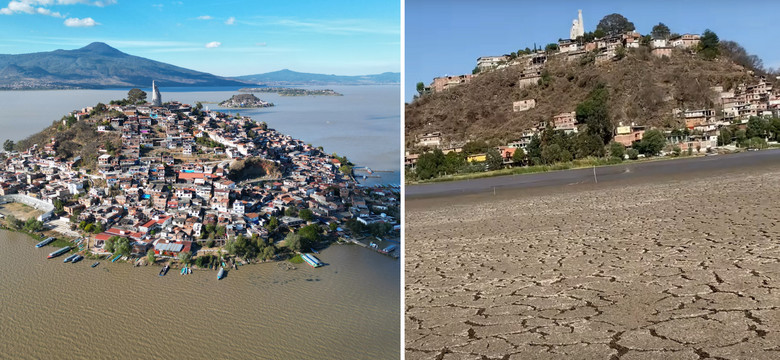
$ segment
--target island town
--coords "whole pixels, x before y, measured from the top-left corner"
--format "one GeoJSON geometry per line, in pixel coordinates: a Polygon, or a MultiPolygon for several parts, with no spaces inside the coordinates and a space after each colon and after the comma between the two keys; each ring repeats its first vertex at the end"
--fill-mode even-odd
{"type": "MultiPolygon", "coordinates": [[[[759,60],[734,42],[720,41],[714,32],[707,30],[702,34],[675,34],[660,22],[650,34],[642,35],[619,14],[608,15],[605,19],[620,18],[630,25],[608,31],[585,32],[581,9],[569,30],[569,37],[547,45],[496,56],[480,56],[471,74],[436,76],[430,84],[418,83],[414,102],[406,106],[414,112],[426,107],[434,109],[420,116],[419,126],[412,134],[407,130],[405,161],[407,180],[418,181],[445,179],[480,172],[510,168],[558,165],[575,162],[590,165],[610,164],[624,160],[655,156],[714,155],[718,153],[761,149],[778,145],[780,134],[780,76],[763,70],[759,60]],[[609,85],[599,85],[579,104],[560,106],[560,99],[545,92],[559,76],[571,81],[579,69],[592,68],[604,74],[621,70],[621,60],[630,56],[640,60],[627,80],[638,83],[643,77],[641,72],[652,72],[649,64],[660,63],[660,68],[669,67],[672,58],[699,59],[727,64],[722,67],[741,75],[707,82],[697,77],[677,81],[675,91],[653,86],[647,79],[638,86],[640,93],[632,102],[639,103],[638,111],[615,121],[604,115],[608,112],[609,85]],[[464,137],[462,127],[447,126],[453,117],[441,109],[465,103],[462,89],[484,78],[478,85],[481,92],[500,79],[509,77],[514,89],[513,99],[500,104],[478,104],[460,111],[473,120],[482,116],[487,106],[496,110],[490,116],[504,128],[510,121],[524,124],[497,138],[474,134],[464,137]],[[646,108],[663,108],[663,123],[646,124],[646,108]],[[440,100],[449,97],[459,99],[448,103],[440,100]],[[432,123],[437,117],[449,120],[432,123]],[[432,100],[440,101],[436,106],[430,105],[432,100]]],[[[671,77],[682,79],[682,74],[668,70],[671,77]]],[[[555,95],[571,97],[566,92],[555,95]]],[[[413,118],[407,109],[407,119],[413,118]]]]}
{"type": "Polygon", "coordinates": [[[12,205],[36,209],[38,216],[26,219],[5,213],[5,228],[24,231],[72,253],[75,258],[126,260],[138,265],[154,263],[180,266],[184,275],[193,268],[220,268],[220,279],[223,269],[255,261],[288,260],[308,263],[315,267],[323,265],[312,253],[336,241],[356,244],[397,258],[399,253],[399,192],[396,186],[360,186],[352,176],[353,165],[347,159],[281,133],[246,116],[232,115],[174,101],[163,103],[158,88],[152,84],[152,102],[146,102],[146,93],[136,88],[130,91],[127,99],[74,110],[52,125],[52,133],[59,134],[81,127],[87,136],[101,139],[94,154],[67,150],[64,143],[73,141],[52,136],[43,143],[6,143],[0,171],[0,208],[12,205]]]}

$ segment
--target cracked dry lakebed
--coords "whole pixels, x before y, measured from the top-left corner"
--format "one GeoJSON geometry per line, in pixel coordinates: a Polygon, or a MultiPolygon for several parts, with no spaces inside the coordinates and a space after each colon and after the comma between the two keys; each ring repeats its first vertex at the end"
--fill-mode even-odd
{"type": "Polygon", "coordinates": [[[408,200],[406,210],[405,359],[780,359],[780,162],[774,164],[729,171],[715,170],[680,176],[649,177],[640,181],[552,187],[541,189],[507,189],[488,194],[408,200]]]}

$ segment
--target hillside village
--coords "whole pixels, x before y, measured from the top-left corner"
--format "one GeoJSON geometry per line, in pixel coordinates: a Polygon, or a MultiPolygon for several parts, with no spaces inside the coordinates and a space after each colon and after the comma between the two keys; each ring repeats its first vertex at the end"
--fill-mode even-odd
{"type": "MultiPolygon", "coordinates": [[[[647,51],[655,58],[668,60],[673,57],[698,57],[712,59],[719,45],[717,35],[708,30],[703,34],[672,34],[664,24],[659,24],[652,34],[643,35],[636,31],[631,23],[628,31],[605,32],[600,27],[593,33],[584,33],[582,14],[580,10],[579,18],[573,21],[569,39],[562,39],[541,49],[526,49],[506,55],[479,57],[472,74],[437,77],[428,85],[417,84],[419,95],[412,104],[407,104],[407,146],[406,161],[407,169],[414,169],[421,154],[438,148],[444,154],[451,152],[462,153],[469,142],[482,142],[491,139],[479,139],[476,134],[453,133],[453,128],[436,128],[442,121],[433,122],[419,116],[437,116],[447,118],[425,103],[433,98],[441,108],[461,100],[463,92],[448,97],[453,90],[463,87],[468,92],[474,80],[487,76],[495,83],[505,76],[517,76],[510,85],[514,94],[536,94],[538,96],[511,100],[511,117],[520,117],[536,107],[551,76],[547,69],[550,64],[556,64],[559,69],[587,66],[603,67],[618,63],[637,50],[647,51]]],[[[662,131],[666,151],[704,153],[735,142],[742,147],[746,142],[741,132],[747,132],[750,119],[760,118],[766,131],[760,131],[764,139],[775,137],[770,127],[770,119],[780,117],[780,89],[772,85],[777,79],[769,74],[759,73],[745,65],[743,81],[715,84],[706,89],[697,89],[704,101],[681,103],[685,105],[697,104],[702,107],[674,107],[669,109],[667,115],[673,125],[662,127],[649,126],[639,121],[613,122],[602,147],[613,141],[627,148],[636,147],[648,130],[662,131]],[[727,140],[721,135],[731,135],[727,140]]],[[[539,164],[529,157],[529,145],[543,137],[545,129],[563,133],[573,139],[580,133],[589,131],[583,114],[578,114],[576,108],[558,108],[554,116],[532,122],[502,143],[490,140],[491,148],[498,151],[505,166],[539,164]],[[523,156],[513,156],[517,149],[522,149],[523,156]]],[[[488,160],[486,151],[479,152],[467,151],[462,156],[470,163],[479,163],[488,160]]],[[[499,116],[492,123],[498,128],[503,127],[506,117],[499,116]]],[[[477,91],[484,92],[494,90],[482,83],[477,91]]],[[[643,114],[637,114],[634,118],[641,119],[643,114]]]]}
{"type": "MultiPolygon", "coordinates": [[[[53,208],[38,219],[71,228],[67,233],[90,239],[88,251],[97,255],[115,251],[112,244],[124,238],[132,246],[125,255],[143,256],[152,251],[159,256],[175,257],[182,253],[197,255],[198,248],[222,248],[228,251],[238,239],[253,239],[267,249],[263,255],[266,259],[283,250],[283,236],[308,228],[313,240],[358,237],[364,232],[380,236],[392,236],[393,227],[398,223],[399,194],[396,189],[357,186],[346,158],[325,154],[322,149],[276,131],[247,117],[206,110],[177,102],[160,103],[156,88],[153,103],[123,100],[72,111],[56,126],[68,128],[86,122],[94,135],[109,133],[121,136],[121,147],[113,148],[109,142],[99,147],[96,164],[92,167],[84,164],[81,156],[63,157],[55,137],[43,144],[35,144],[4,154],[0,174],[0,199],[10,195],[47,203],[53,208]]],[[[239,253],[249,258],[262,254],[239,253]]],[[[300,246],[292,251],[309,250],[300,246]]]]}

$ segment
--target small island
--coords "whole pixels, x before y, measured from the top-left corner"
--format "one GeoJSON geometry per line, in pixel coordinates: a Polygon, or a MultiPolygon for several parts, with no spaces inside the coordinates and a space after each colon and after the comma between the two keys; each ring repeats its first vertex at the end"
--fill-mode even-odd
{"type": "Polygon", "coordinates": [[[276,93],[282,96],[343,96],[343,95],[331,89],[323,89],[313,90],[297,88],[275,87],[263,87],[261,88],[242,88],[238,90],[241,92],[249,92],[272,93],[276,93]]]}
{"type": "Polygon", "coordinates": [[[220,107],[231,108],[256,108],[271,107],[275,105],[273,103],[267,102],[258,98],[252,94],[236,94],[238,95],[233,95],[230,99],[223,101],[218,104],[220,107]]]}
{"type": "Polygon", "coordinates": [[[217,280],[239,265],[273,261],[308,264],[315,268],[323,265],[313,254],[333,244],[355,244],[398,259],[399,253],[400,190],[395,186],[360,186],[353,177],[353,163],[346,158],[277,131],[246,116],[215,111],[174,101],[164,102],[154,83],[152,101],[146,102],[146,93],[136,88],[129,91],[127,98],[74,110],[45,129],[17,143],[7,139],[0,155],[0,228],[28,233],[40,247],[53,247],[48,259],[66,255],[65,262],[89,259],[93,268],[105,261],[127,261],[137,265],[159,265],[163,277],[171,267],[187,275],[192,270],[218,270],[217,280]]]}

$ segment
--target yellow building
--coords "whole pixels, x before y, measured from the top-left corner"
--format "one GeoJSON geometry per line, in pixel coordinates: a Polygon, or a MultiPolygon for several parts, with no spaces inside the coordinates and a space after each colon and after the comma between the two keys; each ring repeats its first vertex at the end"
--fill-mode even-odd
{"type": "Polygon", "coordinates": [[[468,155],[467,160],[469,162],[485,162],[486,160],[486,154],[474,154],[472,155],[468,155]]]}

